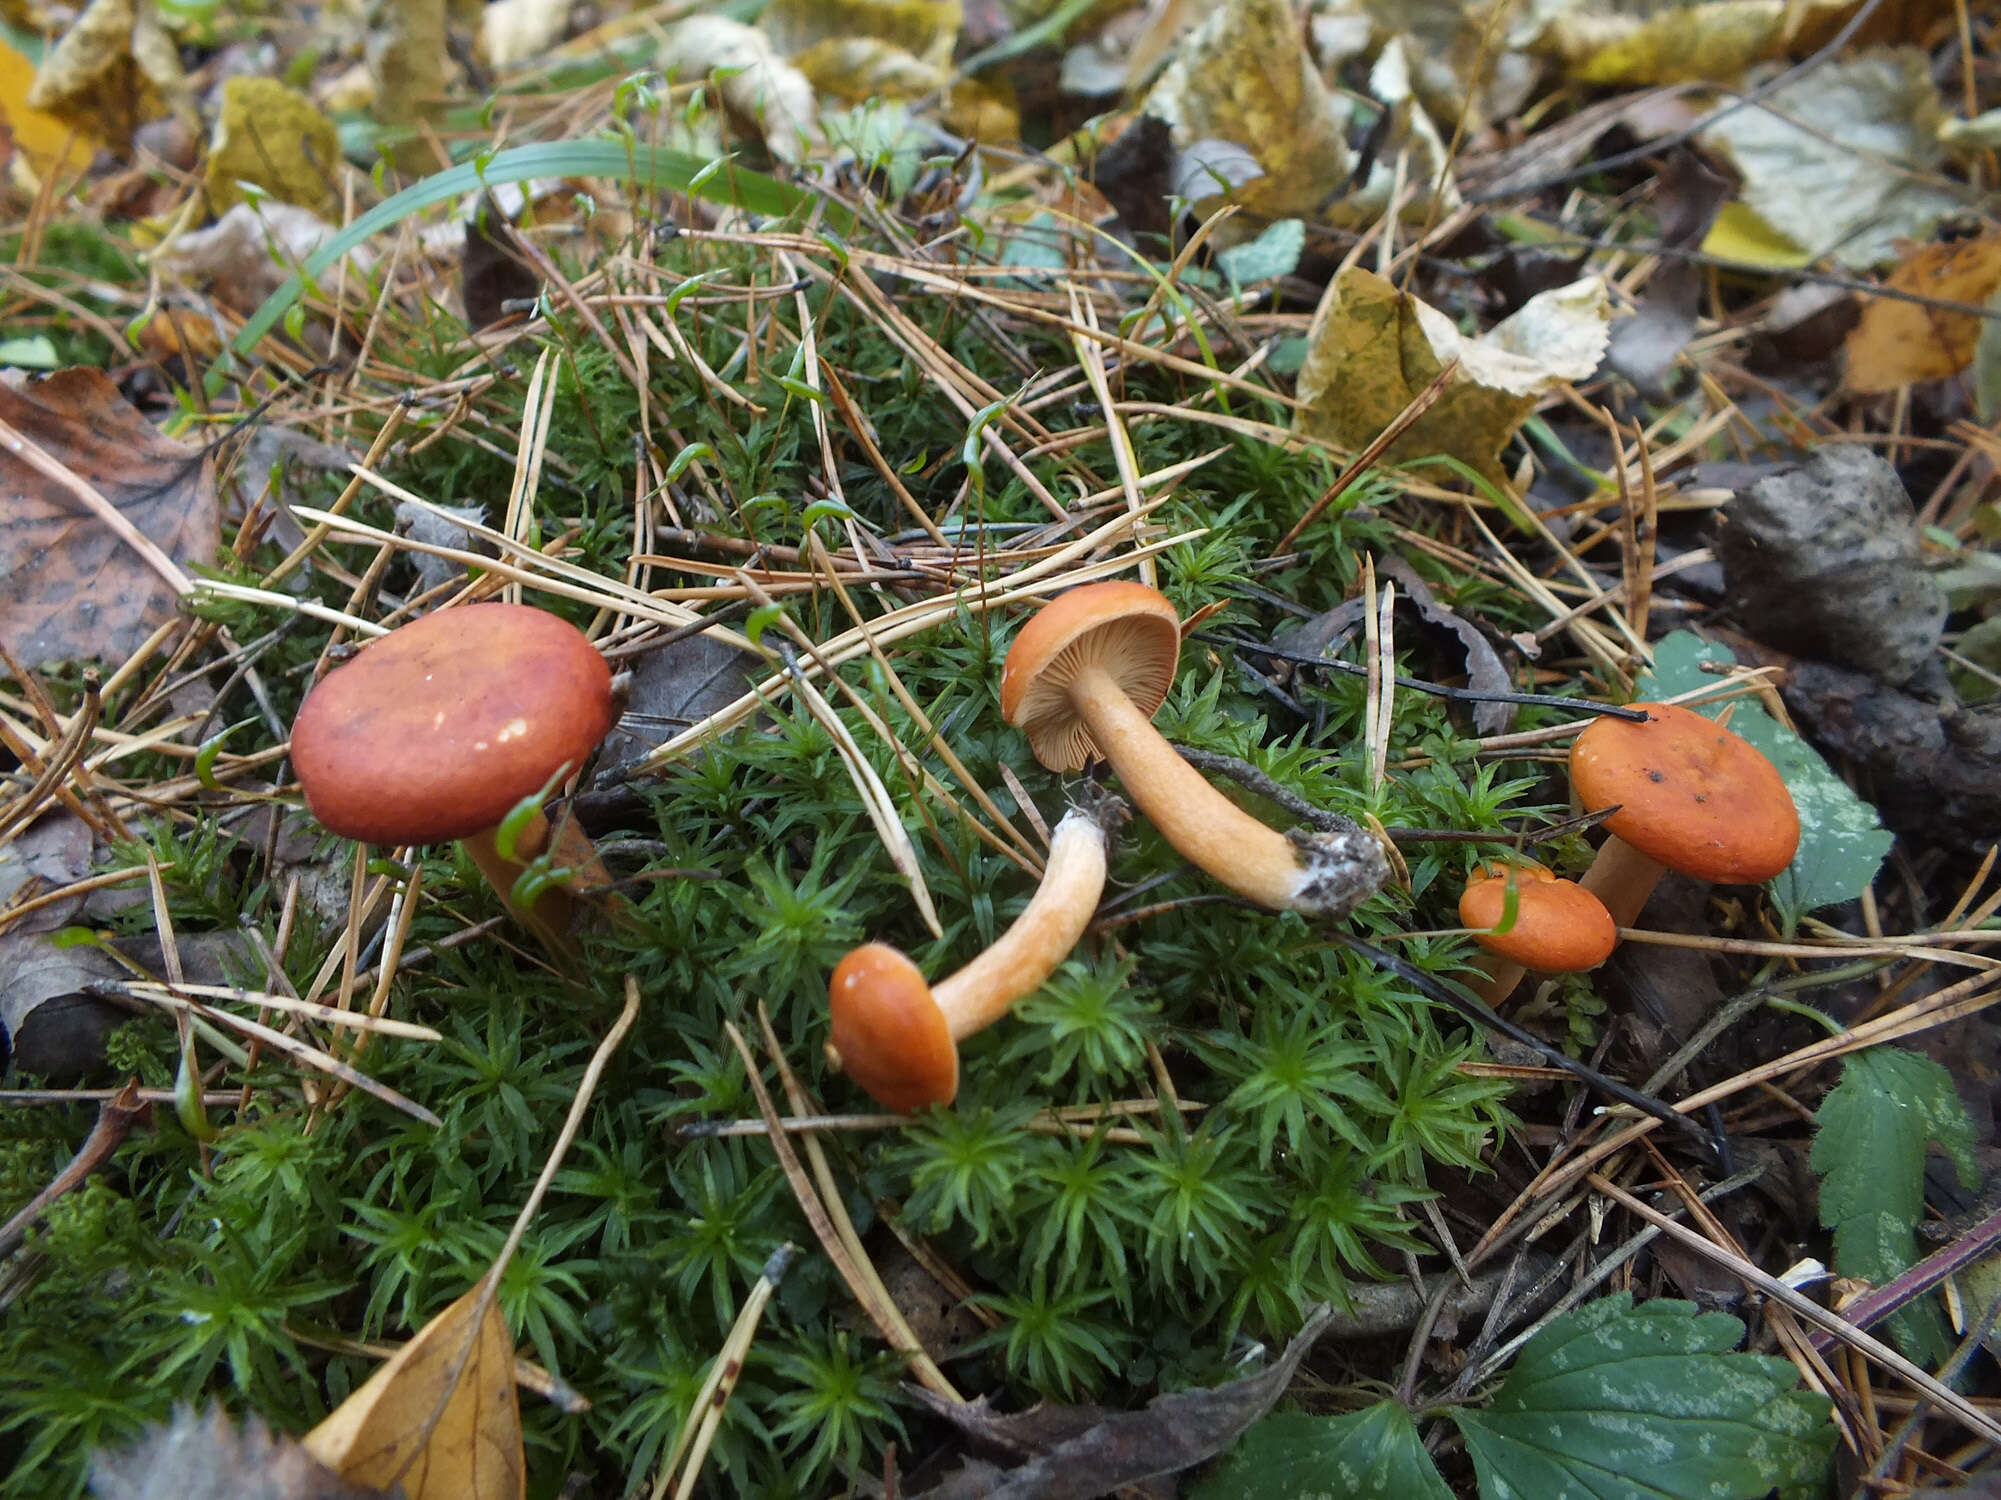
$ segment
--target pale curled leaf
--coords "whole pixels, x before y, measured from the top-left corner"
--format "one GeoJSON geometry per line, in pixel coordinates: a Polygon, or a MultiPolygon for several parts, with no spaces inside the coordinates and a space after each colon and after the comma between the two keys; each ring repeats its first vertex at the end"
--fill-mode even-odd
{"type": "Polygon", "coordinates": [[[659,66],[670,75],[685,80],[722,72],[721,93],[726,106],[744,121],[753,122],[773,155],[788,162],[803,159],[802,144],[818,138],[813,86],[803,74],[778,54],[764,31],[718,15],[696,15],[683,20],[669,33],[659,52],[659,66]]]}
{"type": "Polygon", "coordinates": [[[1971,207],[1966,196],[1935,176],[1946,159],[1936,134],[1945,109],[1925,54],[1912,50],[1881,50],[1834,61],[1776,89],[1760,104],[1733,111],[1710,124],[1698,138],[1705,148],[1726,158],[1742,180],[1741,197],[1762,219],[1814,258],[1829,254],[1848,266],[1868,267],[1892,256],[1898,238],[1927,240],[1942,219],[1971,207]]]}
{"type": "Polygon", "coordinates": [[[519,1500],[525,1493],[525,1465],[514,1377],[514,1348],[496,1304],[489,1304],[475,1329],[473,1318],[482,1298],[477,1285],[435,1317],[303,1441],[311,1456],[348,1480],[381,1488],[398,1481],[411,1500],[519,1500]]]}
{"type": "Polygon", "coordinates": [[[181,1407],[169,1423],[152,1425],[129,1447],[97,1452],[91,1463],[91,1489],[100,1500],[370,1500],[382,1491],[345,1480],[314,1459],[297,1440],[270,1432],[253,1416],[238,1429],[219,1405],[201,1412],[181,1407]]]}

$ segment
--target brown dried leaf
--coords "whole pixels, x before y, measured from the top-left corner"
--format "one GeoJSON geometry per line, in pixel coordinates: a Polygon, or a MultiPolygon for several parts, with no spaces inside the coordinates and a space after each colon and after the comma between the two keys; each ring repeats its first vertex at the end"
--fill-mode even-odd
{"type": "MultiPolygon", "coordinates": [[[[1971,364],[1985,321],[1977,311],[1960,312],[1888,298],[1871,298],[1866,304],[1860,322],[1847,339],[1846,386],[1860,393],[1888,392],[1909,384],[1953,376],[1971,364]]],[[[1955,244],[1926,245],[1905,255],[1886,280],[1889,287],[1931,298],[1982,307],[2001,285],[2001,231],[1955,244]]]]}
{"type": "Polygon", "coordinates": [[[411,1500],[520,1500],[525,1493],[525,1464],[514,1376],[515,1350],[497,1305],[489,1305],[475,1329],[480,1290],[477,1286],[439,1314],[303,1440],[307,1452],[347,1480],[380,1488],[399,1483],[411,1500]]]}
{"type": "MultiPolygon", "coordinates": [[[[477,330],[491,326],[507,315],[507,302],[533,299],[541,288],[541,279],[529,260],[510,218],[490,194],[483,194],[466,223],[464,247],[461,258],[461,283],[468,327],[477,330]]],[[[451,545],[464,545],[463,539],[451,545]]]]}
{"type": "MultiPolygon", "coordinates": [[[[99,520],[88,513],[74,493],[14,452],[0,449],[0,491],[9,502],[0,514],[0,638],[31,667],[64,660],[124,657],[174,611],[175,589],[99,520]]],[[[96,490],[175,563],[209,562],[219,542],[220,526],[212,467],[203,451],[164,436],[124,399],[107,375],[93,368],[70,368],[21,385],[0,382],[0,418],[96,490]]]]}

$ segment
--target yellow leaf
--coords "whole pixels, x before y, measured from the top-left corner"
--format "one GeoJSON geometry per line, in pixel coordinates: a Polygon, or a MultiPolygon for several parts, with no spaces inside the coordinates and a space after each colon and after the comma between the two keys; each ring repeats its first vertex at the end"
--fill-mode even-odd
{"type": "Polygon", "coordinates": [[[117,147],[127,144],[138,125],[176,111],[189,111],[188,90],[173,40],[160,26],[144,0],[94,0],[45,57],[26,99],[30,106],[56,116],[117,147]]]}
{"type": "Polygon", "coordinates": [[[1169,123],[1177,146],[1185,149],[1202,140],[1223,140],[1250,151],[1264,174],[1236,188],[1229,196],[1252,212],[1266,218],[1315,217],[1348,176],[1350,158],[1331,95],[1301,44],[1296,13],[1288,0],[1229,0],[1188,35],[1148,96],[1143,109],[1169,123]]]}
{"type": "Polygon", "coordinates": [[[0,39],[0,130],[10,136],[14,146],[24,153],[37,175],[45,177],[56,171],[76,172],[84,168],[103,143],[54,115],[28,106],[26,99],[34,81],[35,67],[20,53],[0,39]]]}
{"type": "Polygon", "coordinates": [[[824,39],[793,55],[792,62],[820,95],[856,105],[870,98],[909,99],[931,93],[946,84],[947,72],[910,51],[881,38],[860,36],[824,39]]]}
{"type": "MultiPolygon", "coordinates": [[[[1985,322],[1976,310],[1963,312],[1887,298],[1871,298],[1847,341],[1845,383],[1850,390],[1867,393],[1887,392],[1912,383],[1947,378],[1971,365],[1985,322]]],[[[1887,278],[1887,286],[1926,297],[1981,308],[2001,285],[2001,232],[1949,245],[1926,245],[1906,255],[1887,278]]]]}
{"type": "Polygon", "coordinates": [[[338,175],[340,151],[337,127],[304,95],[269,77],[237,76],[226,80],[206,170],[207,193],[212,212],[219,215],[245,198],[245,182],[282,201],[331,217],[339,210],[338,175]]]}
{"type": "Polygon", "coordinates": [[[1387,450],[1383,461],[1393,463],[1435,455],[1450,455],[1497,483],[1504,483],[1498,453],[1546,393],[1563,380],[1585,379],[1596,369],[1608,341],[1606,287],[1595,277],[1540,294],[1489,333],[1475,339],[1462,336],[1445,315],[1371,272],[1351,267],[1330,284],[1298,382],[1299,395],[1308,405],[1297,414],[1298,429],[1353,450],[1372,443],[1454,359],[1459,367],[1437,399],[1387,450]]]}
{"type": "Polygon", "coordinates": [[[821,43],[866,40],[882,43],[938,71],[950,62],[962,22],[961,0],[771,0],[757,20],[780,54],[798,60],[801,54],[821,43]]]}
{"type": "Polygon", "coordinates": [[[514,1377],[514,1349],[497,1306],[490,1306],[475,1332],[472,1320],[481,1294],[477,1286],[439,1314],[303,1440],[311,1456],[352,1482],[382,1488],[398,1482],[409,1500],[520,1500],[525,1494],[525,1465],[514,1377]],[[464,1358],[456,1385],[449,1383],[464,1358]]]}
{"type": "Polygon", "coordinates": [[[1759,269],[1792,269],[1809,265],[1812,257],[1788,237],[1770,225],[1750,206],[1740,201],[1732,201],[1723,205],[1700,247],[1705,254],[1759,269]]]}

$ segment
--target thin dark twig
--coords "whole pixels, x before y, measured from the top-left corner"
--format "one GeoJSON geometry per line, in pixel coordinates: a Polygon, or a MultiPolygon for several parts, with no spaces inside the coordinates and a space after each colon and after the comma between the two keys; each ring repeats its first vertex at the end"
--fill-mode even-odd
{"type": "MultiPolygon", "coordinates": [[[[1469,702],[1489,702],[1557,708],[1644,723],[1648,715],[1642,710],[1553,695],[1487,692],[1448,686],[1397,674],[1393,681],[1398,685],[1454,701],[1469,702]]],[[[1252,652],[1297,665],[1320,667],[1357,677],[1367,675],[1367,667],[1328,657],[1290,651],[1273,645],[1226,635],[1192,631],[1188,639],[1252,652]]]]}
{"type": "Polygon", "coordinates": [[[1531,1049],[1595,1089],[1695,1138],[1718,1160],[1724,1155],[1721,1143],[1697,1122],[1660,1100],[1606,1076],[1492,1010],[1469,993],[1457,990],[1401,957],[1336,927],[1325,930],[1332,940],[1393,973],[1435,1001],[1450,1008],[1475,1025],[1483,1026],[1531,1049]]]}
{"type": "Polygon", "coordinates": [[[1180,757],[1199,770],[1228,777],[1255,794],[1270,800],[1300,820],[1322,831],[1351,833],[1359,831],[1359,825],[1347,817],[1318,807],[1242,758],[1226,754],[1176,746],[1180,757]]]}

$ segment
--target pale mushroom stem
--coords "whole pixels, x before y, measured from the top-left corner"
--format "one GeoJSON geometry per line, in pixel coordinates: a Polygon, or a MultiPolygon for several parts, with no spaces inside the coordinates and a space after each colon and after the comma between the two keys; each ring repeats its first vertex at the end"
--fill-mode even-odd
{"type": "Polygon", "coordinates": [[[964,967],[931,988],[933,998],[945,1016],[953,1041],[962,1040],[1000,1019],[1016,1000],[1034,992],[1074,949],[1095,912],[1107,873],[1107,834],[1095,817],[1083,810],[1071,810],[1053,832],[1044,878],[1027,906],[997,941],[964,967]]]}
{"type": "Polygon", "coordinates": [[[496,844],[497,826],[463,838],[460,843],[514,917],[557,950],[568,948],[572,906],[570,894],[559,886],[546,887],[528,910],[516,905],[511,894],[526,865],[546,848],[550,831],[546,816],[538,810],[520,831],[515,840],[515,859],[504,858],[496,844]]]}
{"type": "Polygon", "coordinates": [[[1583,889],[1598,897],[1619,928],[1633,927],[1645,903],[1668,868],[1615,835],[1607,838],[1579,883],[1583,889]]]}
{"type": "Polygon", "coordinates": [[[1483,959],[1478,967],[1486,977],[1483,983],[1473,986],[1475,994],[1490,1007],[1498,1008],[1515,990],[1527,972],[1525,966],[1489,953],[1483,959]]]}
{"type": "Polygon", "coordinates": [[[1187,762],[1132,703],[1111,673],[1094,665],[1082,668],[1066,687],[1069,700],[1088,728],[1097,747],[1118,773],[1128,794],[1176,851],[1237,893],[1271,910],[1296,909],[1307,878],[1292,840],[1236,806],[1187,762]]]}

